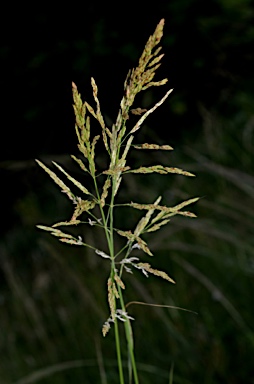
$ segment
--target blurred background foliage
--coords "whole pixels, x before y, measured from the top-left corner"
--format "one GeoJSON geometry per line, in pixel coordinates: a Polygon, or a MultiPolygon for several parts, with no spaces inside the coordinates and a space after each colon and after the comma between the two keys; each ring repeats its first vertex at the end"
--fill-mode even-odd
{"type": "MultiPolygon", "coordinates": [[[[99,90],[99,96],[108,126],[114,121],[122,94],[124,80],[128,70],[135,66],[146,40],[162,17],[166,19],[163,47],[165,54],[158,78],[169,77],[168,87],[146,91],[136,102],[136,107],[149,108],[170,86],[175,89],[171,97],[147,121],[137,138],[138,142],[155,142],[172,145],[176,150],[171,154],[133,152],[130,161],[136,164],[162,164],[181,167],[197,174],[195,180],[176,176],[127,176],[120,199],[152,203],[158,194],[163,194],[163,203],[169,205],[199,194],[203,198],[193,207],[198,219],[174,218],[168,226],[151,236],[149,244],[155,255],[153,265],[168,272],[178,283],[173,286],[154,277],[126,276],[126,299],[179,306],[195,311],[199,315],[163,308],[130,306],[129,311],[135,318],[134,326],[137,358],[142,384],[167,383],[170,369],[174,363],[174,383],[254,383],[253,358],[254,341],[253,312],[254,239],[253,114],[254,82],[254,3],[250,0],[181,0],[159,1],[151,9],[141,3],[130,4],[123,10],[107,3],[72,4],[71,9],[15,8],[4,16],[1,48],[2,133],[0,157],[1,186],[0,297],[0,352],[0,383],[26,384],[38,382],[48,384],[118,382],[113,331],[103,340],[100,327],[108,316],[106,286],[107,270],[104,262],[89,251],[60,244],[49,236],[36,230],[35,225],[39,223],[47,225],[70,217],[72,206],[43,172],[35,166],[34,157],[39,158],[49,164],[52,159],[61,163],[83,182],[88,182],[71,161],[67,153],[77,154],[70,84],[74,81],[85,99],[92,103],[90,76],[95,77],[99,90]]],[[[119,210],[118,222],[121,227],[133,227],[136,216],[119,210]]],[[[97,245],[100,233],[86,227],[79,230],[87,241],[97,245]]]]}

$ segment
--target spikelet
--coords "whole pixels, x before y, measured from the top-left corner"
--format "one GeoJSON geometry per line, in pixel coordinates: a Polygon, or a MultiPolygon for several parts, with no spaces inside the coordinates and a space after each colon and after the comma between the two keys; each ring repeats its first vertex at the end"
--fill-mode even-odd
{"type": "Polygon", "coordinates": [[[108,287],[108,300],[111,316],[112,319],[116,318],[115,317],[116,310],[115,305],[115,294],[113,286],[114,286],[114,282],[113,282],[111,277],[109,277],[107,285],[108,287]]]}
{"type": "Polygon", "coordinates": [[[114,278],[118,285],[123,289],[125,289],[125,286],[123,282],[119,276],[115,273],[114,278]]]}
{"type": "Polygon", "coordinates": [[[84,244],[83,244],[82,240],[78,239],[79,240],[75,239],[72,239],[60,238],[59,241],[72,245],[86,245],[84,244]]]}
{"type": "Polygon", "coordinates": [[[169,95],[173,90],[174,89],[170,89],[161,100],[154,105],[154,107],[153,107],[146,112],[142,116],[135,125],[130,132],[131,133],[133,133],[137,131],[141,126],[149,114],[153,113],[155,110],[156,109],[166,100],[169,95]]]}
{"type": "Polygon", "coordinates": [[[120,160],[120,161],[123,167],[125,164],[126,158],[132,142],[134,138],[134,137],[135,136],[131,135],[128,140],[126,145],[122,156],[120,160]]]}
{"type": "Polygon", "coordinates": [[[110,329],[110,324],[108,321],[104,323],[102,329],[102,333],[104,337],[106,336],[110,329]]]}
{"type": "Polygon", "coordinates": [[[74,211],[73,215],[71,219],[71,221],[76,220],[82,213],[90,210],[94,208],[96,204],[96,202],[95,201],[83,200],[79,198],[76,203],[76,207],[74,211]]]}
{"type": "MultiPolygon", "coordinates": [[[[148,210],[147,214],[143,217],[141,219],[138,223],[135,229],[134,234],[134,235],[139,236],[145,228],[149,222],[151,217],[154,212],[155,208],[151,208],[153,209],[148,210]]],[[[161,199],[161,196],[159,196],[155,202],[154,204],[156,207],[159,203],[161,199]]]]}
{"type": "Polygon", "coordinates": [[[59,165],[55,162],[51,162],[66,176],[67,176],[68,179],[77,187],[85,194],[90,195],[92,194],[79,182],[71,176],[59,165]]]}
{"type": "Polygon", "coordinates": [[[41,225],[37,225],[37,228],[47,231],[51,232],[51,234],[57,237],[71,238],[72,240],[73,236],[69,234],[67,234],[65,233],[61,231],[61,230],[46,226],[41,225]]]}
{"type": "Polygon", "coordinates": [[[61,226],[66,226],[77,225],[81,223],[81,221],[79,220],[74,220],[67,222],[68,221],[63,222],[59,222],[54,224],[53,226],[52,224],[52,228],[55,228],[61,226]]]}
{"type": "Polygon", "coordinates": [[[72,83],[72,88],[74,104],[73,106],[76,119],[76,124],[81,130],[84,128],[85,112],[86,114],[85,106],[82,101],[81,96],[78,91],[77,88],[76,84],[73,82],[72,83]]]}
{"type": "Polygon", "coordinates": [[[114,282],[112,285],[112,288],[115,298],[119,299],[119,294],[115,284],[114,282]]]}
{"type": "Polygon", "coordinates": [[[147,112],[147,109],[137,108],[135,109],[131,109],[130,112],[135,115],[141,115],[146,112],[147,112]]]}
{"type": "Polygon", "coordinates": [[[80,237],[77,239],[71,235],[63,232],[61,230],[50,227],[39,225],[37,225],[37,228],[47,231],[51,232],[51,236],[52,235],[56,237],[59,237],[59,241],[64,242],[69,244],[78,245],[85,245],[82,241],[81,237],[80,237]]]}
{"type": "Polygon", "coordinates": [[[170,282],[175,284],[175,281],[171,278],[163,271],[157,270],[152,268],[149,263],[139,263],[135,265],[137,268],[150,273],[156,276],[158,276],[170,282]]]}
{"type": "Polygon", "coordinates": [[[138,145],[136,145],[132,146],[136,149],[142,149],[159,150],[173,150],[173,148],[171,146],[167,145],[161,145],[161,146],[157,144],[152,144],[145,143],[138,145]]]}
{"type": "Polygon", "coordinates": [[[173,212],[174,211],[178,211],[184,207],[190,204],[197,202],[199,199],[199,197],[194,198],[190,199],[189,199],[169,209],[173,212]]]}
{"type": "Polygon", "coordinates": [[[71,191],[69,187],[67,187],[63,181],[52,171],[41,162],[38,160],[35,161],[49,174],[49,175],[57,185],[61,188],[63,193],[66,193],[70,200],[75,201],[75,197],[71,191]]]}
{"type": "Polygon", "coordinates": [[[146,253],[151,256],[154,256],[148,247],[146,242],[138,236],[134,234],[130,231],[128,231],[116,230],[119,235],[125,237],[132,243],[135,241],[137,242],[138,246],[138,248],[142,250],[146,253]]]}
{"type": "Polygon", "coordinates": [[[86,118],[86,107],[85,102],[83,105],[82,100],[80,95],[78,92],[77,87],[73,82],[72,84],[73,96],[74,104],[73,106],[76,119],[76,121],[75,128],[78,139],[79,144],[78,145],[79,150],[81,151],[86,158],[88,158],[89,152],[86,147],[89,146],[90,130],[90,119],[88,115],[86,118]]]}
{"type": "Polygon", "coordinates": [[[113,176],[118,174],[121,173],[128,171],[131,168],[128,166],[124,167],[118,166],[114,166],[116,167],[103,171],[103,174],[109,175],[113,176]]]}
{"type": "Polygon", "coordinates": [[[135,241],[135,237],[136,238],[134,234],[132,234],[132,233],[129,229],[129,231],[116,230],[119,235],[124,237],[128,237],[126,238],[131,241],[135,241]]]}
{"type": "Polygon", "coordinates": [[[179,213],[180,209],[190,204],[194,203],[199,200],[199,197],[195,198],[193,198],[185,201],[173,207],[170,207],[153,204],[144,204],[134,203],[132,202],[126,205],[132,206],[134,208],[141,210],[148,210],[153,209],[162,211],[165,213],[171,213],[175,212],[179,213]]]}
{"type": "Polygon", "coordinates": [[[99,100],[98,97],[98,88],[95,82],[94,78],[91,78],[91,83],[93,91],[94,100],[95,100],[97,106],[96,117],[101,126],[104,131],[106,127],[104,121],[103,117],[101,113],[99,100]]]}
{"type": "Polygon", "coordinates": [[[187,217],[195,218],[197,217],[194,213],[187,211],[177,211],[177,214],[187,217]]]}
{"type": "Polygon", "coordinates": [[[86,107],[91,114],[96,120],[97,118],[97,116],[93,108],[86,102],[85,103],[86,107]]]}
{"type": "Polygon", "coordinates": [[[94,160],[95,152],[95,146],[97,142],[100,137],[99,135],[98,135],[94,137],[91,145],[91,156],[92,160],[94,160]]]}
{"type": "Polygon", "coordinates": [[[140,173],[144,174],[153,173],[165,174],[172,173],[180,174],[186,176],[195,176],[195,175],[189,172],[183,170],[179,168],[171,167],[165,167],[161,165],[153,165],[155,166],[145,167],[141,167],[137,169],[128,170],[127,173],[140,173]]]}
{"type": "Polygon", "coordinates": [[[153,254],[148,247],[146,242],[145,241],[138,237],[136,238],[139,248],[144,252],[150,256],[153,256],[153,254]]]}
{"type": "Polygon", "coordinates": [[[111,184],[111,180],[108,178],[107,178],[103,186],[103,191],[101,197],[100,203],[101,207],[104,207],[105,203],[105,200],[108,194],[108,189],[110,188],[111,184]]]}
{"type": "MultiPolygon", "coordinates": [[[[137,68],[131,73],[130,80],[134,82],[136,79],[137,83],[137,89],[141,88],[143,90],[149,87],[154,76],[156,69],[158,68],[158,63],[161,59],[163,55],[157,56],[160,50],[160,46],[153,54],[153,49],[159,44],[163,35],[163,29],[165,21],[166,20],[162,19],[157,26],[153,35],[150,36],[146,44],[143,52],[139,60],[139,64],[137,68]],[[154,66],[155,63],[157,66],[154,66]]],[[[153,86],[154,85],[161,85],[167,83],[167,78],[159,82],[154,82],[153,86]]]]}
{"type": "Polygon", "coordinates": [[[88,172],[90,171],[85,167],[85,166],[81,159],[76,158],[74,155],[71,155],[72,159],[77,162],[77,163],[83,171],[88,172]]]}
{"type": "Polygon", "coordinates": [[[86,101],[85,104],[88,110],[92,115],[95,119],[97,119],[101,126],[102,130],[103,141],[106,149],[109,153],[108,139],[107,141],[107,133],[110,137],[111,134],[107,127],[106,126],[101,112],[100,105],[98,97],[98,88],[95,82],[94,78],[91,78],[91,84],[92,86],[94,99],[96,103],[97,107],[96,113],[94,110],[86,101]]]}
{"type": "Polygon", "coordinates": [[[160,230],[160,227],[167,224],[170,220],[171,219],[166,219],[156,224],[148,229],[147,228],[147,232],[153,232],[158,230],[159,228],[160,230]]]}

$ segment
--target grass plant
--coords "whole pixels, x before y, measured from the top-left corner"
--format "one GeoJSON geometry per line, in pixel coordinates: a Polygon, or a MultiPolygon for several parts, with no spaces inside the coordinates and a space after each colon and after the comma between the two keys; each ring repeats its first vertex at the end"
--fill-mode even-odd
{"type": "MultiPolygon", "coordinates": [[[[162,59],[160,43],[163,34],[164,20],[162,19],[148,40],[137,66],[129,72],[124,83],[124,93],[115,123],[109,128],[105,122],[98,97],[98,89],[95,79],[91,79],[95,107],[91,106],[87,101],[83,101],[76,85],[72,84],[75,117],[76,121],[75,128],[78,140],[78,148],[83,157],[71,156],[91,182],[83,183],[72,176],[61,166],[57,162],[52,162],[58,173],[53,171],[42,162],[36,160],[74,205],[73,213],[70,219],[55,223],[51,226],[37,225],[38,228],[47,231],[64,243],[71,245],[88,248],[94,252],[94,257],[100,257],[108,266],[107,293],[109,314],[102,328],[102,333],[105,337],[112,326],[114,328],[116,352],[120,384],[124,384],[128,375],[128,383],[139,384],[139,379],[134,348],[134,337],[131,323],[134,319],[127,311],[128,303],[125,302],[125,274],[132,273],[136,270],[144,274],[147,278],[152,275],[162,278],[171,283],[175,283],[168,273],[159,269],[150,262],[153,254],[143,236],[159,230],[170,222],[172,217],[178,215],[194,218],[195,214],[183,209],[196,201],[197,197],[182,201],[173,206],[161,205],[161,195],[154,202],[118,202],[117,198],[121,190],[123,176],[130,174],[148,174],[155,173],[163,175],[175,174],[192,177],[193,174],[182,169],[159,164],[134,168],[128,165],[127,158],[130,150],[159,151],[173,151],[171,145],[160,145],[151,143],[135,144],[135,137],[147,117],[157,109],[171,94],[172,88],[151,108],[147,110],[135,106],[136,96],[141,92],[151,87],[161,86],[167,83],[167,79],[155,81],[154,77],[162,59]],[[123,207],[145,212],[130,229],[116,227],[117,211],[123,207]],[[70,227],[76,227],[82,224],[96,227],[99,231],[100,240],[96,247],[81,236],[71,233],[70,227]],[[97,143],[101,138],[107,158],[103,168],[96,160],[96,153],[97,143]],[[126,340],[128,361],[127,369],[124,369],[123,358],[124,350],[120,327],[123,322],[126,340]],[[91,128],[91,116],[99,123],[101,133],[96,136],[91,128]],[[136,122],[130,127],[130,115],[134,116],[136,122]]],[[[170,376],[170,383],[172,381],[173,367],[170,376]]]]}
{"type": "MultiPolygon", "coordinates": [[[[200,176],[187,182],[181,175],[169,178],[154,174],[145,175],[132,173],[124,175],[116,202],[137,201],[155,201],[158,192],[170,206],[193,195],[193,185],[205,196],[196,207],[197,221],[176,215],[172,225],[165,225],[153,236],[149,237],[149,249],[156,252],[153,267],[169,272],[178,284],[173,286],[153,275],[148,279],[135,268],[133,275],[124,273],[126,309],[136,320],[132,322],[139,381],[143,384],[164,384],[172,380],[174,384],[249,383],[253,375],[252,355],[254,346],[253,313],[254,263],[253,156],[254,150],[252,100],[238,97],[244,94],[244,86],[224,102],[228,91],[222,84],[216,105],[206,106],[203,118],[203,128],[197,137],[195,119],[190,121],[183,140],[177,142],[177,151],[131,150],[127,165],[168,164],[169,156],[171,162],[200,176]],[[176,305],[196,310],[199,315],[194,317],[185,312],[157,306],[131,305],[131,301],[176,305]]],[[[1,355],[0,372],[1,384],[22,384],[41,383],[54,384],[85,383],[120,383],[114,345],[114,329],[103,339],[98,331],[108,316],[107,292],[104,286],[109,274],[109,263],[94,253],[94,248],[68,245],[34,229],[36,222],[51,223],[52,216],[58,221],[63,221],[72,209],[72,205],[47,176],[40,173],[32,159],[26,162],[14,162],[8,171],[15,181],[16,203],[9,205],[18,219],[8,231],[3,230],[0,245],[1,288],[0,297],[0,321],[2,329],[0,336],[1,355]]],[[[72,234],[80,235],[91,245],[107,252],[107,244],[102,236],[103,230],[99,225],[67,226],[72,234]]],[[[64,154],[51,154],[40,158],[49,167],[49,159],[59,163],[86,186],[90,185],[88,172],[83,174],[70,157],[64,154]]],[[[126,206],[115,210],[114,226],[127,230],[143,212],[126,206]]],[[[140,142],[162,142],[157,129],[161,122],[155,125],[149,118],[136,139],[140,142]]],[[[124,328],[120,322],[119,326],[124,374],[129,372],[124,336],[124,328]]],[[[108,165],[100,150],[101,139],[96,150],[96,160],[101,170],[108,165]]],[[[120,249],[125,237],[114,235],[115,249],[120,249]]],[[[136,104],[147,108],[145,92],[136,100],[136,104]]],[[[139,117],[130,113],[129,125],[139,117]]],[[[97,133],[98,123],[94,122],[93,131],[97,133]]],[[[167,109],[171,107],[173,100],[167,100],[167,109]]],[[[104,180],[100,177],[100,185],[102,189],[104,180]]],[[[9,185],[4,177],[2,185],[9,185]]],[[[137,248],[132,254],[139,256],[137,248]]]]}

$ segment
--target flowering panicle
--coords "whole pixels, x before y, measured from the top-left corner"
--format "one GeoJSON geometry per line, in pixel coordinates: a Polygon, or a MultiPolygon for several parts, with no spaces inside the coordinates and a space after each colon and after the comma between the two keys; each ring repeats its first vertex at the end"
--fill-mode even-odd
{"type": "Polygon", "coordinates": [[[38,225],[37,227],[50,233],[64,243],[92,248],[97,256],[101,256],[101,261],[109,264],[110,273],[107,282],[107,293],[110,316],[104,324],[102,330],[104,337],[110,329],[110,324],[118,320],[129,323],[133,318],[126,313],[122,293],[125,288],[122,276],[124,272],[132,273],[135,269],[140,271],[147,277],[151,274],[159,277],[171,283],[176,283],[166,272],[154,268],[145,261],[141,261],[138,257],[130,255],[133,251],[140,253],[144,256],[154,256],[147,243],[142,237],[145,234],[159,230],[162,226],[168,224],[173,216],[178,215],[194,218],[196,214],[182,209],[197,201],[197,197],[182,202],[172,207],[160,204],[162,197],[160,196],[152,203],[143,204],[134,202],[116,205],[115,200],[121,184],[122,178],[129,173],[135,175],[156,173],[160,175],[167,175],[172,174],[193,177],[192,173],[173,166],[158,165],[144,166],[132,169],[128,164],[128,152],[133,149],[141,150],[172,151],[172,147],[166,144],[162,145],[151,143],[135,144],[135,137],[146,119],[161,105],[165,102],[173,90],[169,89],[161,99],[156,102],[150,109],[134,106],[137,94],[153,86],[161,86],[167,83],[167,79],[155,80],[155,76],[163,57],[159,44],[163,35],[164,19],[161,19],[154,32],[149,38],[139,60],[137,67],[129,71],[124,84],[124,93],[115,122],[110,128],[106,123],[98,96],[98,87],[93,77],[91,81],[93,97],[93,105],[83,101],[75,83],[72,83],[73,103],[75,118],[75,127],[79,149],[82,159],[76,156],[71,156],[85,175],[85,181],[89,178],[91,182],[85,183],[71,176],[61,165],[52,162],[58,173],[62,175],[64,181],[54,172],[40,161],[36,160],[37,162],[74,204],[74,210],[70,219],[65,221],[61,221],[51,226],[38,225]],[[81,236],[76,236],[62,231],[58,228],[76,226],[80,224],[86,224],[97,227],[103,233],[107,243],[107,248],[105,252],[85,242],[81,236]],[[115,228],[114,223],[115,210],[120,206],[125,206],[139,210],[146,211],[132,230],[124,230],[115,228]],[[99,140],[103,141],[107,160],[103,162],[104,166],[96,159],[96,147],[99,140]],[[121,242],[125,243],[121,249],[115,252],[114,240],[118,235],[122,238],[121,242]],[[100,134],[94,135],[90,118],[95,119],[99,124],[100,134]],[[134,119],[136,122],[129,128],[129,122],[134,119]],[[131,113],[133,118],[129,119],[131,113]]]}

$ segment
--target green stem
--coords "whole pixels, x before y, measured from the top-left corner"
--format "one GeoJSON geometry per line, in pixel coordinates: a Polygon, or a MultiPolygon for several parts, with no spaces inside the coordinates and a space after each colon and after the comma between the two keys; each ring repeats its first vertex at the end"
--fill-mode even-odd
{"type": "MultiPolygon", "coordinates": [[[[125,332],[128,346],[129,355],[131,360],[131,364],[133,372],[134,380],[135,384],[139,384],[138,374],[137,371],[135,358],[134,351],[133,335],[132,331],[132,327],[129,319],[127,319],[125,323],[124,321],[125,332]]],[[[121,307],[124,312],[125,310],[126,312],[124,302],[120,286],[118,290],[121,304],[121,307]]]]}
{"type": "MultiPolygon", "coordinates": [[[[112,184],[112,192],[109,210],[110,229],[108,230],[107,226],[108,218],[106,219],[103,209],[99,203],[100,209],[103,221],[105,233],[108,245],[111,258],[111,271],[112,279],[115,273],[114,248],[114,237],[113,216],[114,200],[115,180],[113,177],[112,184]]],[[[114,322],[115,336],[115,340],[117,357],[119,376],[120,384],[124,384],[124,379],[122,363],[121,351],[118,324],[117,318],[115,316],[114,322]]],[[[94,182],[96,191],[98,198],[100,198],[98,189],[95,177],[94,182]]]]}
{"type": "Polygon", "coordinates": [[[112,260],[114,259],[114,228],[113,224],[114,218],[113,214],[114,206],[114,195],[116,186],[115,177],[113,177],[112,180],[112,191],[110,205],[109,209],[110,221],[110,252],[112,260]]]}
{"type": "Polygon", "coordinates": [[[119,375],[120,384],[124,384],[124,378],[123,373],[122,360],[121,355],[120,340],[119,335],[118,322],[116,317],[114,322],[115,336],[115,340],[117,356],[118,365],[119,375]]]}
{"type": "MultiPolygon", "coordinates": [[[[114,206],[114,194],[116,186],[116,181],[114,176],[112,179],[112,192],[110,204],[109,209],[109,232],[107,226],[108,218],[106,219],[103,209],[99,203],[99,205],[102,217],[105,233],[110,253],[111,259],[111,274],[113,279],[115,273],[114,236],[114,218],[113,214],[114,206]]],[[[114,320],[115,338],[116,350],[117,356],[119,376],[120,384],[124,384],[124,379],[122,362],[120,342],[118,323],[116,316],[114,320]]],[[[133,352],[133,343],[131,333],[131,326],[128,319],[128,323],[125,321],[125,330],[131,362],[135,380],[135,384],[138,384],[138,380],[136,368],[135,360],[133,352]]],[[[93,176],[97,197],[100,201],[100,197],[97,184],[95,176],[94,178],[93,176]]],[[[124,311],[125,307],[120,287],[119,288],[120,298],[121,302],[121,306],[124,311]]]]}

